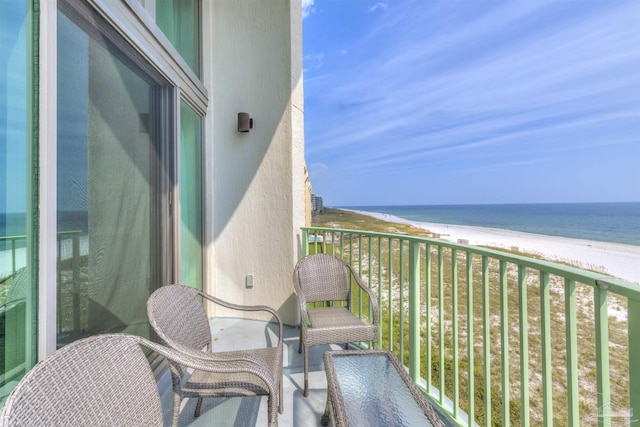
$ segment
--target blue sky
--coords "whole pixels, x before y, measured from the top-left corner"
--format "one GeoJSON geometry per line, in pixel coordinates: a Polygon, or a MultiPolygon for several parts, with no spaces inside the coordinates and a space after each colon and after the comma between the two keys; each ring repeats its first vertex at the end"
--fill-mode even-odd
{"type": "Polygon", "coordinates": [[[520,0],[516,1],[456,0],[304,0],[303,36],[305,108],[305,156],[314,193],[323,197],[326,206],[510,203],[640,201],[640,0],[520,0]]]}

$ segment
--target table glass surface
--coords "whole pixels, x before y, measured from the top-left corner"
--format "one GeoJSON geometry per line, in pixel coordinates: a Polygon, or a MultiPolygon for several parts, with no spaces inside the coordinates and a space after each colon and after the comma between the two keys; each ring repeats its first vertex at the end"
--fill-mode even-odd
{"type": "Polygon", "coordinates": [[[371,355],[345,356],[333,356],[333,364],[340,390],[344,400],[350,426],[430,426],[432,423],[414,399],[403,380],[390,360],[383,354],[373,354],[371,355]]]}

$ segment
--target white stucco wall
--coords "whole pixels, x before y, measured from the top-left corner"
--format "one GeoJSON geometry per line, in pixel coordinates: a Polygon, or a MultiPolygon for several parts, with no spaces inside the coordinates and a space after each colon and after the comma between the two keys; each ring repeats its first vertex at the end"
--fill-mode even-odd
{"type": "MultiPolygon", "coordinates": [[[[241,304],[266,304],[277,309],[285,323],[294,324],[297,317],[296,299],[293,293],[292,270],[298,258],[300,228],[304,223],[304,181],[301,13],[299,0],[218,0],[203,2],[203,80],[209,92],[210,99],[205,131],[206,145],[206,198],[207,202],[206,233],[206,291],[228,301],[241,304]],[[248,133],[237,133],[237,112],[248,112],[254,119],[254,129],[248,133]],[[254,288],[246,289],[245,283],[246,274],[254,274],[254,288]]],[[[229,312],[209,307],[212,314],[225,315],[229,312]]]]}

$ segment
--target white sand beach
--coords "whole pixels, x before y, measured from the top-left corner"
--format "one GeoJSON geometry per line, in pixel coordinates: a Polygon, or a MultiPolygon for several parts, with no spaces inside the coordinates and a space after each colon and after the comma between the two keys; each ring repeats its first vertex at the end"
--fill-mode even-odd
{"type": "Polygon", "coordinates": [[[634,283],[640,284],[640,246],[577,239],[482,227],[429,223],[413,221],[387,214],[362,211],[352,211],[365,215],[387,221],[412,225],[439,234],[440,238],[456,242],[461,241],[470,245],[487,246],[509,249],[516,249],[520,251],[539,255],[549,260],[568,262],[576,266],[590,269],[634,283]]]}

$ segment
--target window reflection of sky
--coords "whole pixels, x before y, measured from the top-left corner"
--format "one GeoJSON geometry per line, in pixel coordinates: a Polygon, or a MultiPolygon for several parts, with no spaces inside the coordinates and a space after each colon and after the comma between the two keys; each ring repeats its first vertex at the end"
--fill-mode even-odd
{"type": "Polygon", "coordinates": [[[4,1],[0,3],[0,164],[2,168],[0,172],[0,187],[2,191],[0,198],[0,212],[25,212],[26,208],[27,131],[27,40],[26,9],[25,2],[4,1]]]}

